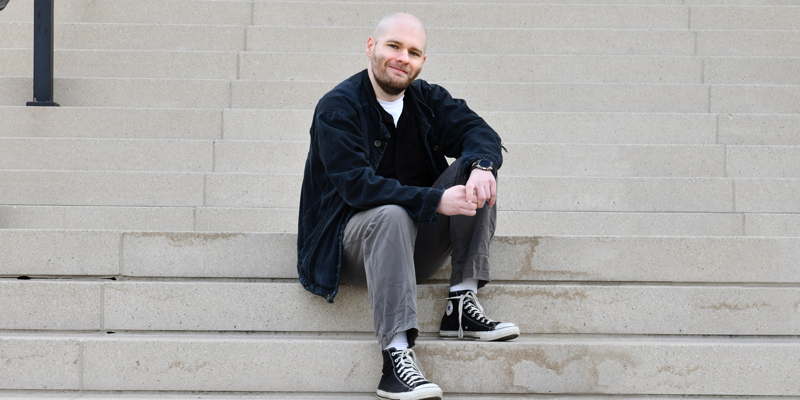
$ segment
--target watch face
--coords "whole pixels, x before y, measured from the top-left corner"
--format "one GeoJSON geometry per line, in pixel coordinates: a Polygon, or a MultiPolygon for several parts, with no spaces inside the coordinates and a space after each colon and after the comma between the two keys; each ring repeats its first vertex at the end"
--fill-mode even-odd
{"type": "Polygon", "coordinates": [[[479,167],[483,169],[488,169],[492,168],[493,165],[491,161],[485,160],[480,160],[478,164],[479,167]]]}

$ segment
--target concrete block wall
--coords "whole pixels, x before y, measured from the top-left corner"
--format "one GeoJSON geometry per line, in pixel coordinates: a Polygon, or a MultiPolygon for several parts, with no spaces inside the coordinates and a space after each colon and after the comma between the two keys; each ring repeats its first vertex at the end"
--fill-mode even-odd
{"type": "Polygon", "coordinates": [[[421,337],[417,352],[428,375],[452,399],[593,398],[712,398],[799,397],[800,311],[800,4],[795,0],[592,0],[392,2],[224,0],[58,0],[55,16],[55,108],[23,107],[32,96],[32,0],[13,0],[0,15],[0,398],[232,398],[373,399],[381,360],[371,332],[371,316],[364,289],[344,287],[333,306],[304,291],[296,280],[295,253],[297,202],[312,110],[321,94],[365,66],[363,47],[379,17],[398,10],[416,13],[429,27],[429,57],[421,78],[443,85],[465,100],[499,131],[509,151],[501,172],[498,234],[491,248],[494,282],[479,294],[490,315],[519,324],[523,335],[514,342],[482,344],[441,341],[436,336],[448,274],[445,269],[419,288],[421,337]]]}

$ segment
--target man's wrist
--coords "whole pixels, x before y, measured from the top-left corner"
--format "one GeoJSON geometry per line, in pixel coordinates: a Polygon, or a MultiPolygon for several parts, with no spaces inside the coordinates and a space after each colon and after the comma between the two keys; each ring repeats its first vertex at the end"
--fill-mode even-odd
{"type": "Polygon", "coordinates": [[[486,171],[494,171],[494,165],[491,161],[483,159],[480,159],[473,162],[470,167],[470,170],[478,169],[486,171]]]}

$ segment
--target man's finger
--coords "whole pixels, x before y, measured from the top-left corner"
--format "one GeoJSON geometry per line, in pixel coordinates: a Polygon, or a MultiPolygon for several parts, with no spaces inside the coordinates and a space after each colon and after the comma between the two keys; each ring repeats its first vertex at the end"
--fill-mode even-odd
{"type": "Polygon", "coordinates": [[[465,197],[467,202],[472,203],[473,201],[473,197],[476,187],[474,183],[470,182],[469,181],[465,187],[465,197]]]}

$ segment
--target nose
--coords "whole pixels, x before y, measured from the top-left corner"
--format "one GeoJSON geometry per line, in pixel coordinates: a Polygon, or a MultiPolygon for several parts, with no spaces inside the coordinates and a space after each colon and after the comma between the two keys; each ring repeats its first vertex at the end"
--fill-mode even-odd
{"type": "Polygon", "coordinates": [[[399,62],[406,63],[409,61],[408,52],[404,50],[405,51],[400,51],[397,57],[397,59],[399,62]]]}

